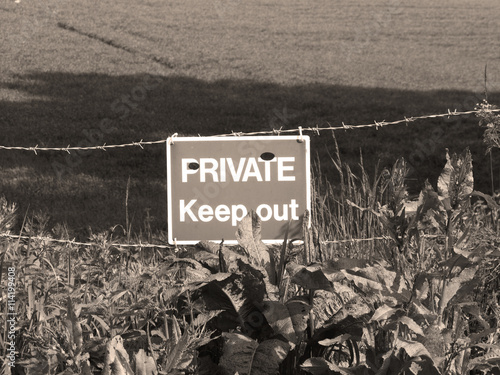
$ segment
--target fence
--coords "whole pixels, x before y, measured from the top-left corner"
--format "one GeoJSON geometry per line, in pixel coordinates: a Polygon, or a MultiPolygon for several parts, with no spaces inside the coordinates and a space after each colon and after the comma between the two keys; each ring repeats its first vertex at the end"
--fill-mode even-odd
{"type": "MultiPolygon", "coordinates": [[[[290,129],[275,129],[267,131],[243,132],[235,132],[223,134],[213,135],[213,137],[241,136],[264,135],[269,135],[292,134],[296,133],[301,134],[306,132],[318,134],[323,131],[353,130],[357,129],[374,128],[378,129],[382,127],[393,125],[407,125],[418,120],[442,118],[448,118],[456,116],[462,116],[479,113],[479,110],[464,111],[460,112],[448,110],[448,113],[410,117],[406,117],[403,119],[389,122],[385,121],[376,122],[370,124],[350,125],[344,123],[340,126],[316,127],[301,127],[290,129]]],[[[43,151],[60,151],[70,153],[71,151],[82,150],[88,151],[93,150],[104,150],[116,148],[137,147],[143,148],[148,145],[167,143],[166,140],[143,141],[142,139],[139,141],[134,141],[130,143],[121,144],[88,146],[80,147],[75,146],[57,147],[39,147],[38,145],[26,147],[20,146],[8,146],[0,145],[0,149],[7,150],[11,150],[30,151],[36,153],[43,151]]],[[[500,109],[487,109],[487,111],[494,113],[500,112],[500,109]]]]}
{"type": "MultiPolygon", "coordinates": [[[[368,124],[352,125],[343,124],[339,126],[317,127],[301,127],[290,129],[275,129],[267,131],[243,132],[236,132],[214,135],[212,137],[242,136],[291,134],[298,133],[300,137],[305,132],[320,134],[321,131],[327,131],[350,130],[372,128],[378,129],[382,127],[394,125],[405,125],[420,120],[442,118],[446,118],[476,114],[480,112],[479,110],[463,111],[454,111],[448,110],[447,113],[409,117],[394,121],[381,121],[368,124]]],[[[30,151],[36,153],[44,151],[58,151],[70,153],[77,150],[104,150],[117,148],[136,147],[144,148],[144,146],[166,143],[166,140],[143,141],[143,140],[131,142],[132,143],[79,147],[69,145],[66,147],[38,147],[38,145],[29,147],[17,146],[6,146],[0,145],[0,149],[7,150],[30,151]]],[[[36,239],[42,241],[58,243],[77,246],[95,246],[99,244],[93,242],[80,242],[72,240],[55,239],[50,237],[30,236],[16,235],[8,233],[0,233],[0,238],[8,238],[20,240],[29,240],[36,239]]],[[[157,244],[141,243],[137,244],[117,243],[112,242],[107,245],[117,247],[140,248],[155,248],[174,249],[178,246],[157,244]]],[[[323,241],[322,244],[338,244],[360,242],[370,242],[386,240],[390,240],[393,238],[386,236],[381,237],[361,238],[338,240],[331,240],[323,241]]],[[[495,109],[489,108],[481,110],[493,113],[500,113],[500,109],[495,109]]],[[[177,133],[171,136],[174,140],[177,133]]]]}
{"type": "MultiPolygon", "coordinates": [[[[0,238],[7,238],[19,240],[38,240],[40,241],[57,243],[66,245],[92,247],[100,244],[93,242],[83,242],[72,240],[57,239],[49,237],[19,235],[4,233],[0,233],[0,238]]],[[[173,245],[154,244],[146,243],[131,244],[123,243],[110,242],[105,245],[118,248],[122,247],[129,248],[148,248],[171,249],[177,248],[177,246],[173,245]]],[[[386,240],[392,240],[392,238],[388,236],[384,236],[380,237],[364,238],[356,239],[334,240],[322,241],[321,245],[332,244],[339,244],[361,242],[365,242],[386,240]]]]}

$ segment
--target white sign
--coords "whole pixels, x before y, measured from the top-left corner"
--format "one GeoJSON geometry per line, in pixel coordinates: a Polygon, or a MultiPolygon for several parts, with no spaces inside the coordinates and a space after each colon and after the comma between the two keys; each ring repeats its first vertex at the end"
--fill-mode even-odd
{"type": "Polygon", "coordinates": [[[183,137],[169,138],[167,142],[168,224],[168,235],[170,244],[194,244],[202,240],[207,240],[219,242],[224,239],[225,243],[236,243],[236,224],[253,209],[262,220],[262,237],[265,242],[281,242],[290,221],[289,238],[302,238],[302,221],[305,211],[310,209],[310,174],[309,137],[283,136],[270,136],[268,137],[183,137]]]}

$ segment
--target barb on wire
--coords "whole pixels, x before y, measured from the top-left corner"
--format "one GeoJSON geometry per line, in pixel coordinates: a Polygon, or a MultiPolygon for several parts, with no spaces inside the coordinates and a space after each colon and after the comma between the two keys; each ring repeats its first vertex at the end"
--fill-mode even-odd
{"type": "Polygon", "coordinates": [[[310,127],[305,130],[307,130],[313,132],[318,136],[320,136],[320,133],[319,126],[315,126],[317,127],[310,127]]]}
{"type": "Polygon", "coordinates": [[[143,139],[142,139],[138,142],[133,142],[135,146],[139,146],[141,149],[145,149],[144,148],[142,145],[143,139]]]}
{"type": "MultiPolygon", "coordinates": [[[[313,132],[317,134],[324,130],[336,131],[339,130],[348,130],[368,128],[379,128],[392,125],[406,124],[420,120],[442,118],[448,118],[452,116],[461,116],[479,113],[479,110],[474,110],[459,112],[456,109],[452,111],[448,109],[447,113],[429,115],[406,117],[400,120],[392,121],[374,121],[374,123],[355,125],[349,125],[342,122],[340,126],[314,127],[301,127],[289,129],[273,129],[268,131],[242,132],[237,132],[233,131],[229,133],[214,135],[211,137],[217,137],[262,135],[285,134],[305,132],[313,132]]],[[[69,153],[74,150],[105,150],[115,148],[134,147],[138,146],[142,148],[147,145],[166,143],[166,139],[152,141],[136,141],[129,143],[97,146],[71,147],[39,147],[37,145],[33,147],[15,146],[8,146],[0,145],[0,150],[14,150],[33,151],[37,156],[39,151],[61,151],[69,153]]],[[[499,113],[500,109],[486,109],[491,113],[499,113]]]]}
{"type": "Polygon", "coordinates": [[[406,123],[407,124],[416,120],[415,119],[414,117],[409,117],[408,119],[405,115],[404,119],[406,123]]]}

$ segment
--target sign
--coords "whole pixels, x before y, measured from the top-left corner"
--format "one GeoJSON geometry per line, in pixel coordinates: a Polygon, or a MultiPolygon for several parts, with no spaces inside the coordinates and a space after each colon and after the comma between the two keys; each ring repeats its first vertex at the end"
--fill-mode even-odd
{"type": "Polygon", "coordinates": [[[237,222],[247,215],[252,209],[262,219],[262,238],[265,243],[282,242],[290,221],[289,238],[302,238],[302,223],[305,211],[310,209],[310,141],[308,136],[252,136],[248,137],[176,137],[167,139],[168,240],[170,244],[195,244],[202,240],[207,240],[232,244],[236,243],[237,222]]]}

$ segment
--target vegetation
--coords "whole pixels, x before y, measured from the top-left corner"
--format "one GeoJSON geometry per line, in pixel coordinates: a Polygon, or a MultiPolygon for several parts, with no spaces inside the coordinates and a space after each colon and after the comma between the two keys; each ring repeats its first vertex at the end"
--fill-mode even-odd
{"type": "MultiPolygon", "coordinates": [[[[125,249],[111,245],[113,233],[105,232],[92,236],[93,247],[54,243],[39,237],[67,237],[64,226],[49,230],[44,215],[25,220],[24,232],[34,237],[27,241],[2,240],[1,271],[5,274],[14,266],[16,271],[16,345],[19,355],[14,371],[4,363],[4,373],[22,374],[236,374],[494,374],[500,370],[499,307],[500,206],[496,197],[474,190],[471,154],[467,151],[446,156],[447,161],[437,181],[437,189],[426,183],[417,201],[409,201],[405,185],[406,163],[402,158],[371,181],[364,171],[358,176],[336,156],[332,159],[341,175],[342,187],[340,196],[316,194],[312,229],[304,228],[304,243],[286,239],[282,246],[267,247],[260,239],[261,220],[252,212],[238,224],[238,246],[201,242],[195,247],[176,248],[166,252],[155,249],[125,249]],[[343,239],[360,236],[383,236],[382,242],[325,244],[325,237],[343,239]]],[[[2,200],[0,220],[3,234],[13,228],[15,206],[2,200]]],[[[498,132],[499,116],[491,116],[486,105],[480,115],[488,139],[498,132]]],[[[3,298],[1,324],[7,327],[8,309],[3,298]]],[[[3,349],[8,341],[6,329],[1,339],[3,349]]]]}

